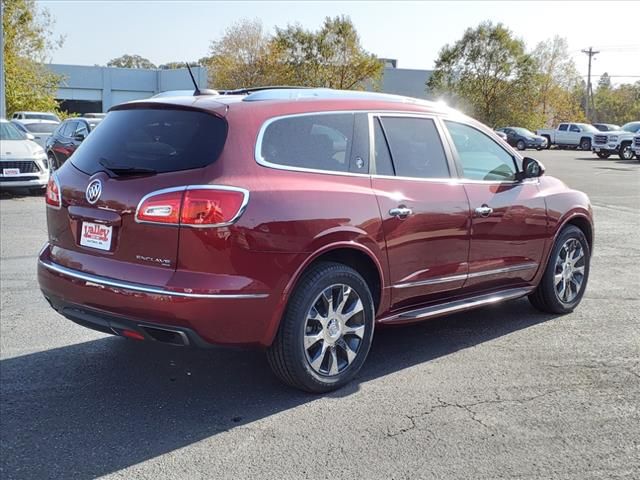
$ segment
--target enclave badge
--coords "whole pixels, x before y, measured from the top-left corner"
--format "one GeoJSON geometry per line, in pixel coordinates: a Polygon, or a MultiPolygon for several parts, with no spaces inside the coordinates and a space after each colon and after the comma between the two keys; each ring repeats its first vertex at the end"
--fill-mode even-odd
{"type": "Polygon", "coordinates": [[[100,197],[102,190],[102,186],[101,181],[96,179],[96,180],[91,181],[87,187],[86,192],[86,197],[87,201],[91,204],[95,204],[100,197]]]}

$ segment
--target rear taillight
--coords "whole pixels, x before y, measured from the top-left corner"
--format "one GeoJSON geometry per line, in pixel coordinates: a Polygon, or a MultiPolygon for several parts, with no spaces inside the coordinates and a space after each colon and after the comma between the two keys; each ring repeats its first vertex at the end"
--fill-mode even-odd
{"type": "Polygon", "coordinates": [[[237,187],[219,186],[190,186],[152,193],[143,198],[136,212],[136,221],[148,223],[178,224],[188,226],[216,227],[229,225],[233,223],[239,218],[247,204],[249,195],[248,191],[237,187]]]}
{"type": "Polygon", "coordinates": [[[147,195],[143,198],[138,207],[136,213],[136,222],[146,222],[170,224],[178,224],[180,217],[180,212],[184,190],[185,189],[175,190],[169,191],[161,191],[147,195]]]}
{"type": "Polygon", "coordinates": [[[47,206],[58,209],[61,207],[61,190],[55,174],[51,172],[48,182],[46,190],[46,197],[45,199],[47,206]]]}

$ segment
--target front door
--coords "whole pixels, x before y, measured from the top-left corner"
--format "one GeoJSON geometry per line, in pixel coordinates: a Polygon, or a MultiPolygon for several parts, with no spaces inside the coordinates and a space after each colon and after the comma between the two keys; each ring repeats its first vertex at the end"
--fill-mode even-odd
{"type": "Polygon", "coordinates": [[[447,159],[438,124],[432,117],[394,115],[370,116],[371,129],[374,133],[374,155],[372,185],[377,197],[384,229],[392,290],[392,309],[400,309],[452,294],[461,288],[466,278],[470,219],[469,205],[463,185],[451,180],[451,172],[454,167],[447,159]]]}
{"type": "Polygon", "coordinates": [[[463,185],[469,199],[472,218],[471,241],[469,256],[469,275],[465,288],[482,290],[525,283],[532,280],[541,263],[545,244],[547,223],[545,202],[539,192],[537,179],[517,180],[518,163],[514,156],[486,134],[470,125],[446,120],[445,124],[453,144],[463,185]]]}

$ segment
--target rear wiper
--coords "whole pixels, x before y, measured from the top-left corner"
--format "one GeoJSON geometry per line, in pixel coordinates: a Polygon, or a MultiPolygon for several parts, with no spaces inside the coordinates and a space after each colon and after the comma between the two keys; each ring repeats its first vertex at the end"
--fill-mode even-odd
{"type": "Polygon", "coordinates": [[[102,158],[98,161],[104,168],[118,176],[128,175],[143,174],[155,174],[158,172],[155,170],[150,168],[140,167],[136,167],[121,165],[117,165],[111,164],[106,158],[102,158]]]}

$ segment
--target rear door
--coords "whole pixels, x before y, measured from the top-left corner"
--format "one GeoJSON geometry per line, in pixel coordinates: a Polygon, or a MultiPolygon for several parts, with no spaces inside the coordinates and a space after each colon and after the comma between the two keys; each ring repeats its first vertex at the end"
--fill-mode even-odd
{"type": "Polygon", "coordinates": [[[112,111],[97,129],[89,135],[66,164],[56,172],[62,191],[62,209],[48,209],[49,233],[53,260],[68,267],[114,278],[155,285],[164,283],[176,268],[179,233],[177,224],[160,225],[139,222],[136,218],[136,210],[143,197],[158,190],[179,188],[186,185],[207,183],[203,178],[203,169],[217,159],[224,145],[227,129],[225,120],[210,113],[190,110],[137,108],[112,111]]]}
{"type": "Polygon", "coordinates": [[[555,143],[558,144],[567,144],[569,132],[568,131],[569,125],[567,124],[560,124],[558,128],[555,133],[555,143]]]}
{"type": "Polygon", "coordinates": [[[372,185],[377,197],[384,229],[392,290],[392,308],[397,309],[423,303],[438,296],[451,295],[462,286],[466,277],[469,242],[469,206],[463,185],[451,180],[452,167],[449,163],[441,137],[439,125],[435,117],[385,114],[370,116],[370,130],[373,135],[374,157],[372,185]]]}
{"type": "Polygon", "coordinates": [[[569,128],[568,139],[566,143],[570,145],[577,145],[580,143],[581,133],[582,131],[580,127],[574,124],[570,124],[569,128]]]}
{"type": "Polygon", "coordinates": [[[469,199],[472,217],[469,257],[469,276],[464,289],[485,290],[527,282],[532,279],[541,263],[546,239],[547,221],[545,200],[538,190],[538,179],[516,180],[516,173],[519,167],[515,156],[483,132],[471,125],[457,121],[446,120],[444,124],[449,132],[462,182],[469,199]]]}

